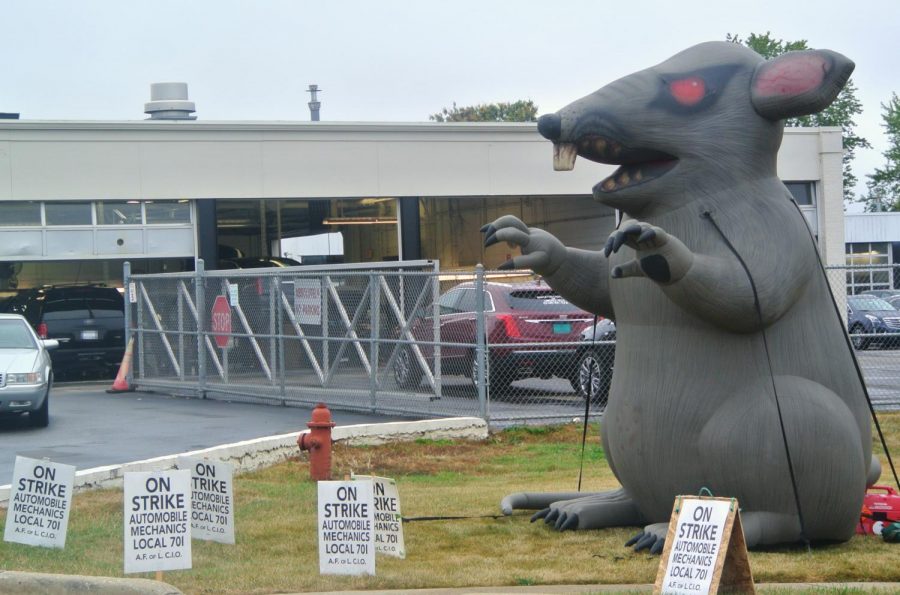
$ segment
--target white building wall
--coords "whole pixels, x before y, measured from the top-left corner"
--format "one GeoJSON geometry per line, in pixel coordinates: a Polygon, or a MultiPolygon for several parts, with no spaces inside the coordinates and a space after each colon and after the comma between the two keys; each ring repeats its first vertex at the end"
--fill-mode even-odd
{"type": "MultiPolygon", "coordinates": [[[[0,200],[202,199],[329,198],[384,196],[470,196],[585,195],[614,168],[580,159],[571,173],[552,170],[552,145],[538,134],[534,123],[445,123],[201,122],[56,122],[0,120],[0,200]]],[[[815,218],[821,248],[827,264],[843,263],[843,229],[840,128],[806,129],[787,128],[778,161],[778,174],[785,180],[816,182],[818,199],[815,218]]]]}

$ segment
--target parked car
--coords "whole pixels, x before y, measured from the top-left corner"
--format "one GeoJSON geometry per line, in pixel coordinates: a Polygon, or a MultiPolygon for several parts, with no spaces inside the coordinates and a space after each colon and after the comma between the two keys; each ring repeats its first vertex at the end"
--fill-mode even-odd
{"type": "MultiPolygon", "coordinates": [[[[531,377],[548,378],[555,376],[569,380],[577,388],[577,369],[575,357],[581,331],[593,322],[593,316],[563,299],[551,288],[544,283],[510,284],[487,282],[484,286],[485,333],[490,355],[487,373],[487,381],[493,392],[507,391],[514,380],[531,377]],[[570,345],[529,346],[566,342],[570,345]]],[[[456,286],[440,296],[438,303],[440,314],[441,367],[443,373],[467,375],[477,383],[478,361],[476,354],[476,291],[474,283],[468,282],[456,286]]],[[[411,346],[405,346],[395,359],[394,374],[397,384],[403,388],[418,387],[423,375],[422,365],[411,346]]],[[[419,344],[419,351],[427,362],[433,358],[433,347],[427,343],[434,340],[433,308],[424,308],[412,324],[411,333],[419,344]]]]}
{"type": "Polygon", "coordinates": [[[60,346],[51,353],[55,375],[59,378],[79,376],[91,372],[102,372],[112,377],[120,366],[125,349],[124,308],[124,299],[117,289],[95,284],[48,286],[24,290],[3,305],[5,312],[22,314],[41,339],[56,339],[60,346]]]}
{"type": "Polygon", "coordinates": [[[900,310],[900,290],[868,290],[860,293],[859,295],[870,295],[878,297],[888,302],[896,309],[900,310]]]}
{"type": "Polygon", "coordinates": [[[14,314],[0,314],[0,415],[21,415],[27,413],[30,424],[36,427],[46,427],[49,422],[49,397],[53,379],[52,366],[48,350],[58,347],[58,341],[51,339],[43,340],[39,338],[23,316],[14,314]]]}
{"type": "Polygon", "coordinates": [[[581,343],[577,352],[577,381],[575,387],[579,394],[585,398],[591,398],[591,402],[605,408],[612,378],[615,355],[616,328],[614,321],[607,319],[600,319],[596,325],[592,325],[582,331],[581,336],[581,343]]]}
{"type": "Polygon", "coordinates": [[[300,262],[290,258],[284,257],[237,257],[220,259],[218,265],[218,270],[237,269],[267,268],[271,267],[284,268],[288,267],[301,266],[300,262]]]}
{"type": "Polygon", "coordinates": [[[890,303],[878,297],[860,294],[847,297],[848,315],[848,328],[854,348],[858,350],[864,350],[874,343],[878,343],[886,347],[893,347],[900,346],[900,312],[893,308],[890,303]]]}

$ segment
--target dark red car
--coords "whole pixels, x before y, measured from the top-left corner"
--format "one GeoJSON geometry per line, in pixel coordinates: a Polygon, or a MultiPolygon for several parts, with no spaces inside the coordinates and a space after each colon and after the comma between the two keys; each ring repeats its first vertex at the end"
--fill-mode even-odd
{"type": "MultiPolygon", "coordinates": [[[[593,323],[594,317],[563,299],[550,287],[542,283],[512,284],[484,282],[484,299],[486,343],[489,351],[488,382],[492,391],[505,391],[516,379],[560,377],[569,380],[577,389],[578,377],[576,354],[582,331],[593,323]]],[[[412,324],[411,332],[418,344],[402,346],[394,365],[395,380],[401,388],[418,387],[423,375],[423,363],[433,368],[435,332],[438,336],[442,374],[463,374],[477,381],[476,334],[476,308],[477,295],[474,283],[468,282],[454,287],[439,297],[440,315],[436,325],[432,308],[426,308],[412,324]]]]}

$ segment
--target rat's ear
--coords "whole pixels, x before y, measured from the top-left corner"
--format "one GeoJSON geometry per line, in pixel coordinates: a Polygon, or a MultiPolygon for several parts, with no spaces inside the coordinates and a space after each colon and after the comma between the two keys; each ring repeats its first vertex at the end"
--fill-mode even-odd
{"type": "Polygon", "coordinates": [[[853,62],[841,54],[828,50],[805,50],[786,53],[776,58],[761,63],[756,67],[751,84],[751,101],[757,113],[771,121],[815,113],[830,105],[847,82],[855,66],[853,62]]]}

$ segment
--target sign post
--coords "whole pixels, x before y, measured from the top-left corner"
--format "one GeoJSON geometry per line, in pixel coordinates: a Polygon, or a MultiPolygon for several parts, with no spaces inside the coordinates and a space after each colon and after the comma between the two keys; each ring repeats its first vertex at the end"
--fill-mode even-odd
{"type": "Polygon", "coordinates": [[[736,499],[726,498],[679,496],[675,501],[654,589],[656,594],[686,594],[717,593],[719,589],[744,593],[755,593],[754,585],[736,499]]]}
{"type": "Polygon", "coordinates": [[[230,346],[232,327],[231,307],[226,297],[219,295],[215,299],[211,312],[211,322],[210,327],[213,334],[216,345],[220,348],[224,349],[230,346]]]}
{"type": "Polygon", "coordinates": [[[75,466],[16,456],[4,537],[4,541],[36,546],[56,548],[64,548],[65,543],[74,482],[75,466]]]}

